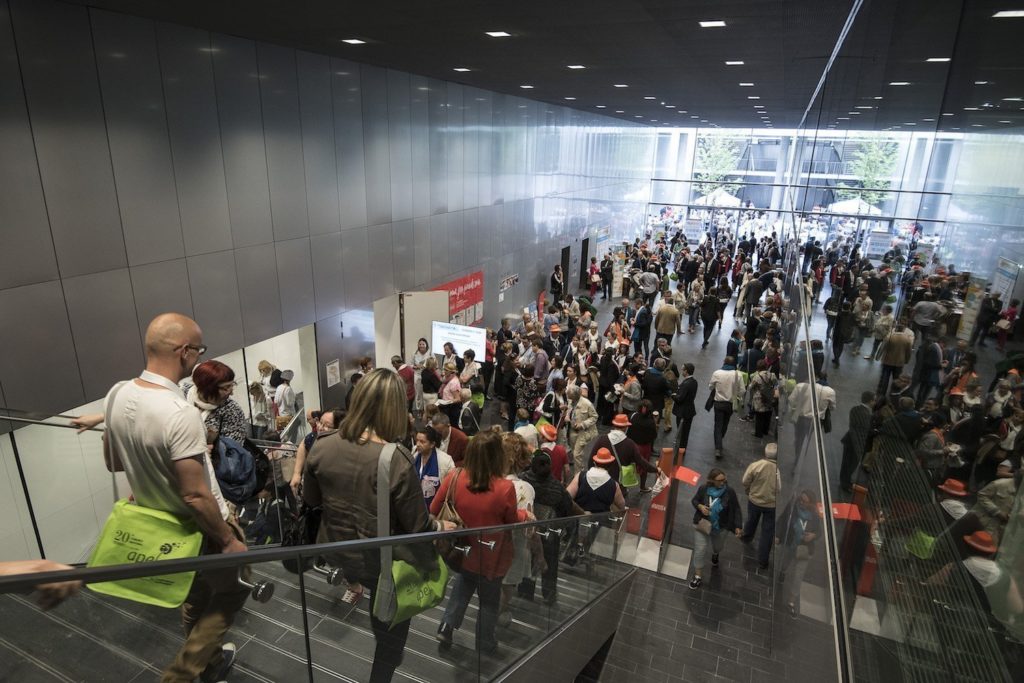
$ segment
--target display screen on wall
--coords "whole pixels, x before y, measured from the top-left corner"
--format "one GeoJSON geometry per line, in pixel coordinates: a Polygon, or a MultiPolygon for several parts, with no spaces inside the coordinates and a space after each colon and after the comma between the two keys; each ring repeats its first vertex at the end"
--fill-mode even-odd
{"type": "Polygon", "coordinates": [[[460,356],[468,349],[472,349],[478,362],[482,362],[486,355],[486,329],[450,323],[433,321],[431,347],[436,353],[441,353],[445,343],[451,343],[455,349],[456,353],[460,356]]]}
{"type": "Polygon", "coordinates": [[[440,290],[449,291],[449,322],[460,325],[475,325],[483,322],[483,300],[484,296],[483,277],[483,271],[476,271],[465,276],[440,285],[432,289],[436,291],[440,290]]]}

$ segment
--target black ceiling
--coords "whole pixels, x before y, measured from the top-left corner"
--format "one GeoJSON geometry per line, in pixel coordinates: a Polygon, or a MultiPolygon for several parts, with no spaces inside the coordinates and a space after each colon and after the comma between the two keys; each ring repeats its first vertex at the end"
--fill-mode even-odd
{"type": "MultiPolygon", "coordinates": [[[[799,124],[848,16],[853,0],[587,0],[583,2],[522,0],[500,3],[487,0],[384,0],[369,2],[247,0],[76,0],[82,4],[228,33],[458,82],[653,125],[792,128],[799,124]],[[725,20],[725,28],[701,28],[698,21],[725,20]],[[511,38],[491,38],[485,31],[509,31],[511,38]],[[340,42],[350,37],[366,41],[360,46],[340,42]],[[732,60],[744,61],[743,66],[726,66],[732,60]]],[[[863,129],[929,130],[937,126],[966,130],[1014,128],[1024,119],[1024,102],[1005,102],[1003,98],[1024,97],[1024,65],[1016,42],[1024,33],[1024,19],[992,19],[993,12],[1024,7],[1024,0],[865,0],[807,122],[810,126],[863,129]],[[953,62],[927,63],[929,57],[951,57],[953,62]]]]}

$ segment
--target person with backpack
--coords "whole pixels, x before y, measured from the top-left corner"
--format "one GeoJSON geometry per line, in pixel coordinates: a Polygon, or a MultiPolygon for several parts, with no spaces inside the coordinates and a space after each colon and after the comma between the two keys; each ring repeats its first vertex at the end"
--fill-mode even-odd
{"type": "MultiPolygon", "coordinates": [[[[549,454],[542,450],[534,455],[527,470],[521,473],[520,479],[533,487],[535,495],[533,506],[533,513],[537,520],[550,520],[567,517],[582,511],[574,502],[556,472],[549,454]]],[[[541,544],[544,561],[544,569],[540,572],[541,592],[544,604],[551,605],[557,601],[557,584],[561,536],[552,529],[548,529],[546,535],[540,535],[541,544]]],[[[536,586],[535,574],[524,576],[517,589],[518,596],[530,601],[534,598],[536,586]]]]}
{"type": "Polygon", "coordinates": [[[762,438],[770,432],[771,418],[776,402],[776,388],[777,382],[775,376],[768,371],[766,361],[762,359],[757,361],[755,372],[751,374],[749,383],[751,400],[751,406],[754,417],[754,437],[758,439],[762,438]]]}

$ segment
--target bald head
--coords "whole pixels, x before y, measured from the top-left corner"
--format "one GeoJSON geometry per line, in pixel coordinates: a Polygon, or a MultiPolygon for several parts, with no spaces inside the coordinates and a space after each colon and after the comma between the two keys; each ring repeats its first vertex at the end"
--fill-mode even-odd
{"type": "Polygon", "coordinates": [[[147,329],[145,337],[145,346],[147,358],[166,358],[178,355],[182,346],[189,345],[198,346],[202,344],[202,333],[197,323],[189,317],[176,313],[165,313],[158,316],[152,320],[147,329]]]}

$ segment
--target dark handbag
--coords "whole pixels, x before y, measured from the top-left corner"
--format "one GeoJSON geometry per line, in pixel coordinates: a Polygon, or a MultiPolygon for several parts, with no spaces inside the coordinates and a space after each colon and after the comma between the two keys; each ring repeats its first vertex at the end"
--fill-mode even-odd
{"type": "Polygon", "coordinates": [[[830,433],[832,429],[831,408],[827,408],[825,413],[821,420],[822,429],[824,433],[830,433]]]}
{"type": "Polygon", "coordinates": [[[704,407],[706,411],[710,411],[713,409],[715,401],[715,390],[711,389],[708,397],[705,403],[704,407]]]}
{"type": "MultiPolygon", "coordinates": [[[[302,504],[298,513],[294,515],[284,533],[281,544],[283,546],[295,546],[315,544],[321,523],[322,509],[302,504]]],[[[289,558],[282,560],[282,564],[287,571],[297,574],[308,570],[313,566],[314,556],[304,556],[301,560],[301,567],[299,558],[289,558]]]]}
{"type": "MultiPolygon", "coordinates": [[[[455,496],[454,492],[463,468],[457,468],[451,483],[449,484],[444,501],[436,518],[443,522],[450,522],[460,529],[465,528],[465,524],[455,507],[455,496]]],[[[456,547],[459,537],[444,537],[436,540],[437,550],[447,565],[454,571],[459,571],[465,558],[465,554],[456,547]]]]}

